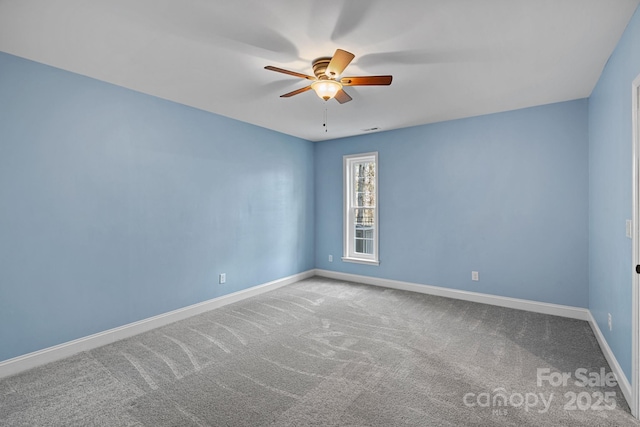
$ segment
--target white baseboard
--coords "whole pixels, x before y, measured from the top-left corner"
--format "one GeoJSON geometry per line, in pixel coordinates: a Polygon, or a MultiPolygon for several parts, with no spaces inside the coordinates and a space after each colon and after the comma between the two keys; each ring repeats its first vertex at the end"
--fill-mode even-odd
{"type": "Polygon", "coordinates": [[[311,270],[297,274],[246,289],[152,317],[61,344],[0,362],[0,379],[32,368],[62,359],[81,352],[86,351],[160,327],[217,308],[264,293],[313,276],[316,270],[311,270]]]}
{"type": "Polygon", "coordinates": [[[613,352],[609,346],[592,314],[588,309],[533,301],[451,289],[433,286],[364,276],[317,269],[314,271],[319,276],[341,280],[421,293],[469,301],[522,310],[588,321],[596,337],[602,351],[612,371],[615,375],[619,386],[627,402],[632,402],[632,389],[629,381],[619,364],[613,352]]]}
{"type": "Polygon", "coordinates": [[[589,311],[589,323],[596,337],[602,351],[612,371],[615,375],[619,386],[625,398],[630,405],[632,401],[632,388],[628,379],[624,373],[615,356],[608,344],[594,317],[592,315],[589,311]]]}
{"type": "Polygon", "coordinates": [[[503,307],[523,310],[533,312],[553,315],[587,321],[590,319],[590,313],[588,309],[584,308],[547,303],[480,293],[400,281],[344,273],[325,270],[315,269],[316,275],[339,280],[349,281],[383,287],[451,298],[503,307]]]}
{"type": "Polygon", "coordinates": [[[329,278],[384,287],[469,301],[588,321],[610,366],[616,377],[622,392],[628,403],[632,401],[632,389],[630,384],[591,313],[588,309],[492,295],[379,278],[315,269],[280,279],[159,315],[58,345],[0,362],[0,379],[32,368],[52,362],[157,328],[217,308],[279,288],[316,275],[329,278]]]}

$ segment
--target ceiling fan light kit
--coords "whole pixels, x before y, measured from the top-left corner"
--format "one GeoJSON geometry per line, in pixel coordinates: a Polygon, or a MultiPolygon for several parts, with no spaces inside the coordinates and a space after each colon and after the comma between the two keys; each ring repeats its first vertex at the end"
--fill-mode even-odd
{"type": "Polygon", "coordinates": [[[339,82],[334,80],[330,80],[318,80],[312,83],[311,87],[316,93],[319,97],[326,101],[335,97],[339,90],[342,90],[342,84],[339,82]]]}
{"type": "Polygon", "coordinates": [[[313,89],[320,98],[326,101],[334,98],[341,104],[352,100],[351,96],[346,93],[343,88],[345,86],[357,86],[390,85],[393,77],[389,75],[379,76],[347,77],[341,78],[340,77],[345,68],[351,63],[355,56],[351,53],[338,48],[333,57],[325,57],[319,58],[313,61],[312,66],[315,77],[292,71],[272,66],[266,66],[265,69],[313,81],[310,85],[282,95],[280,96],[287,98],[307,91],[313,89]]]}

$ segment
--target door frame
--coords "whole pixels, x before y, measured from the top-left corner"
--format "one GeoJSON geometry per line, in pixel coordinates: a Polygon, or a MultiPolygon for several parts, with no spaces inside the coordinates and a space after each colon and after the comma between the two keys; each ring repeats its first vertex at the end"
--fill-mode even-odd
{"type": "Polygon", "coordinates": [[[632,203],[633,207],[632,220],[632,334],[632,376],[631,380],[632,390],[632,400],[629,404],[632,413],[636,418],[640,418],[640,288],[640,275],[635,272],[636,265],[640,265],[640,194],[640,180],[640,130],[639,109],[640,95],[640,75],[632,82],[632,133],[633,137],[632,152],[633,170],[632,177],[632,203]]]}

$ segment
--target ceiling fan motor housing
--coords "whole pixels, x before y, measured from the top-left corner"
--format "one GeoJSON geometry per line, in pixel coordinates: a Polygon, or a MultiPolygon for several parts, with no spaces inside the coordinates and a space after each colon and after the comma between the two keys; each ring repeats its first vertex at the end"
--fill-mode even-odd
{"type": "Polygon", "coordinates": [[[323,79],[334,78],[338,76],[329,76],[325,73],[328,66],[332,58],[330,57],[322,57],[313,61],[312,65],[314,72],[315,76],[319,79],[323,79]]]}

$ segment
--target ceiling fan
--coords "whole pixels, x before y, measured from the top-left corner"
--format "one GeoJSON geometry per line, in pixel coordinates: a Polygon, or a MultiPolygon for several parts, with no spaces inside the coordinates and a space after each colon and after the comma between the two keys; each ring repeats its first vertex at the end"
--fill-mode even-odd
{"type": "Polygon", "coordinates": [[[339,77],[355,56],[351,53],[338,48],[333,57],[322,57],[313,61],[312,65],[315,77],[292,71],[272,66],[266,66],[265,69],[282,73],[305,79],[312,81],[310,85],[282,95],[281,97],[290,97],[307,91],[313,89],[319,97],[327,101],[334,98],[341,104],[351,101],[352,99],[344,90],[344,86],[390,85],[392,81],[392,75],[349,77],[339,77]]]}

